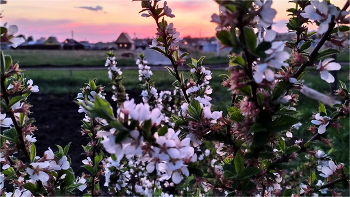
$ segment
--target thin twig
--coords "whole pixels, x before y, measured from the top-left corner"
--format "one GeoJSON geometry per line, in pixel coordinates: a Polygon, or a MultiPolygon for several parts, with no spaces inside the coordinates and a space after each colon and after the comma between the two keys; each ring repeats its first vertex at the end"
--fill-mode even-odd
{"type": "MultiPolygon", "coordinates": [[[[12,109],[10,109],[5,113],[8,115],[9,115],[17,132],[19,136],[20,143],[18,144],[20,149],[23,151],[26,158],[29,163],[30,161],[30,156],[26,147],[25,144],[22,133],[22,130],[18,124],[16,119],[14,115],[14,113],[12,109]]],[[[9,104],[9,96],[6,90],[7,90],[5,86],[5,82],[6,78],[3,74],[1,77],[1,88],[3,96],[4,99],[7,105],[9,104]]]]}

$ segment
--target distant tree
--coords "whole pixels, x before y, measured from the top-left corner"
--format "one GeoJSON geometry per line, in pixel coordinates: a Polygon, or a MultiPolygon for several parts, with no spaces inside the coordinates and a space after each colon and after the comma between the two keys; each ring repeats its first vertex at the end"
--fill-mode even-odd
{"type": "Polygon", "coordinates": [[[30,35],[27,39],[27,42],[34,41],[33,37],[31,36],[30,35]]]}

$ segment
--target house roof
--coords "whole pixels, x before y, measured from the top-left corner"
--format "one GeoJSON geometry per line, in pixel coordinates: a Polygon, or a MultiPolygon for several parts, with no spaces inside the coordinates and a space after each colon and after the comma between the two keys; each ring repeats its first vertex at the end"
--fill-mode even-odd
{"type": "Polygon", "coordinates": [[[53,44],[60,45],[60,41],[59,43],[56,37],[52,37],[52,36],[48,38],[45,42],[45,44],[53,44]]]}
{"type": "Polygon", "coordinates": [[[64,41],[64,45],[82,45],[82,44],[72,39],[67,39],[64,41]]]}
{"type": "Polygon", "coordinates": [[[120,44],[129,43],[133,44],[134,42],[131,38],[127,33],[123,32],[124,33],[121,33],[117,40],[115,42],[116,44],[120,44]]]}

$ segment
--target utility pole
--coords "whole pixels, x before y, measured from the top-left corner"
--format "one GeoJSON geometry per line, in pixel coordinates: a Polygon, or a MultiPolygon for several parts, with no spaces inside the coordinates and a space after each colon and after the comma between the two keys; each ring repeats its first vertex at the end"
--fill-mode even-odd
{"type": "Polygon", "coordinates": [[[73,40],[72,50],[74,50],[74,44],[75,46],[74,37],[74,32],[72,30],[71,34],[72,32],[72,42],[73,40]]]}

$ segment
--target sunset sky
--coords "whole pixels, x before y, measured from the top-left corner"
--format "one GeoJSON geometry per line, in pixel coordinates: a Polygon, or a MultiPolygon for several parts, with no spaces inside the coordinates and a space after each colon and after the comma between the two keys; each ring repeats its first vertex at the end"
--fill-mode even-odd
{"type": "MultiPolygon", "coordinates": [[[[18,26],[20,34],[24,34],[27,37],[31,35],[37,40],[42,37],[56,36],[60,42],[67,38],[71,38],[71,32],[74,31],[74,39],[79,41],[86,40],[95,43],[100,41],[105,42],[115,41],[121,32],[127,32],[133,39],[136,35],[137,38],[153,37],[155,32],[155,22],[150,18],[144,18],[138,13],[141,9],[140,2],[133,2],[130,0],[119,0],[97,1],[87,0],[83,1],[79,0],[39,0],[35,1],[29,0],[7,0],[7,4],[2,4],[3,18],[1,19],[1,25],[7,22],[9,25],[14,24],[18,26]]],[[[215,29],[216,25],[210,22],[212,13],[218,13],[218,4],[211,0],[168,0],[168,5],[176,16],[174,19],[167,18],[167,20],[173,22],[178,31],[180,31],[180,36],[185,36],[190,35],[193,37],[207,37],[215,35],[215,29]]],[[[285,24],[287,19],[286,9],[295,5],[287,0],[275,0],[272,6],[277,10],[277,13],[273,29],[279,32],[286,32],[285,24]]],[[[331,1],[338,6],[342,7],[346,0],[335,0],[331,1]]]]}

